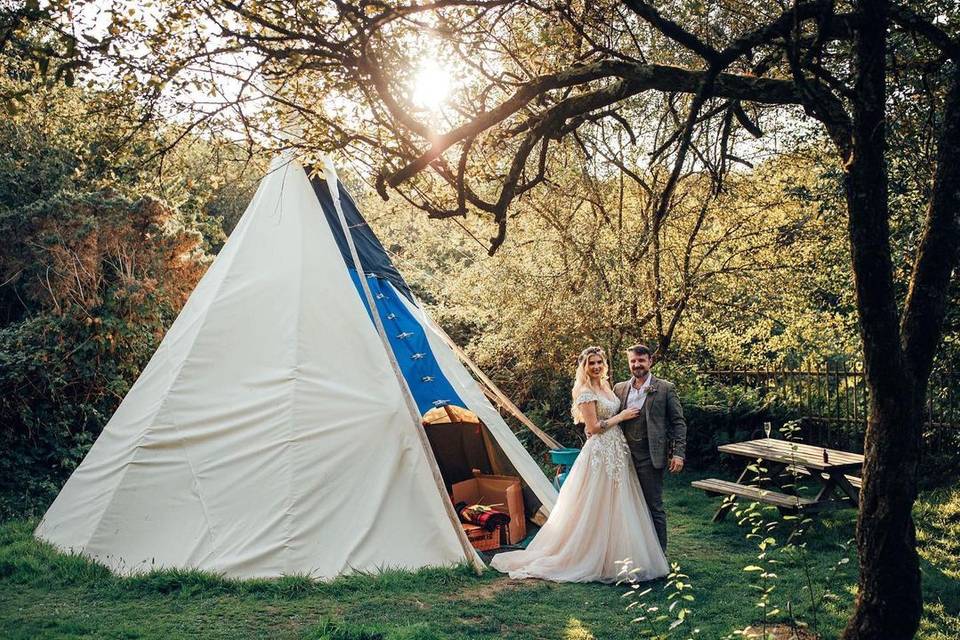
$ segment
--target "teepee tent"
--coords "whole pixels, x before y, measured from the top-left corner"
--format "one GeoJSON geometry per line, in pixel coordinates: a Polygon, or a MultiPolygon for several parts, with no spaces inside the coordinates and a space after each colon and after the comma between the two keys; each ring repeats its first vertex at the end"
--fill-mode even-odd
{"type": "Polygon", "coordinates": [[[457,469],[433,451],[421,418],[431,410],[450,406],[460,425],[472,414],[485,441],[480,454],[486,472],[514,474],[522,479],[528,510],[548,512],[556,498],[555,490],[454,353],[443,332],[428,318],[334,174],[314,176],[290,156],[275,160],[239,224],[165,336],[159,348],[40,523],[35,535],[62,549],[82,553],[125,575],[155,568],[196,568],[244,578],[300,574],[321,578],[388,567],[411,568],[479,561],[455,517],[440,468],[457,469]]]}

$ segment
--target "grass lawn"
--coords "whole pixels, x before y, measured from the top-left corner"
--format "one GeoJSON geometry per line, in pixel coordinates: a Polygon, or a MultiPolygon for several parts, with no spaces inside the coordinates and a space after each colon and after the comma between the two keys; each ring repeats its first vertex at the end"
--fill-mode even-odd
{"type": "MultiPolygon", "coordinates": [[[[121,580],[100,567],[76,557],[61,555],[31,538],[34,521],[15,521],[0,525],[0,639],[78,638],[155,639],[204,638],[352,639],[511,638],[617,639],[641,637],[641,626],[631,623],[622,586],[558,584],[511,580],[489,571],[479,578],[463,567],[343,577],[331,583],[315,583],[302,578],[239,582],[193,572],[166,571],[121,580]]],[[[702,638],[717,639],[758,620],[757,593],[750,585],[756,574],[743,568],[757,563],[757,548],[732,516],[717,526],[709,521],[718,501],[688,487],[695,474],[687,473],[670,481],[666,490],[670,532],[670,559],[680,564],[694,586],[693,620],[702,638]]],[[[853,599],[856,561],[838,564],[846,553],[842,545],[852,538],[855,514],[848,510],[820,520],[809,536],[805,555],[794,548],[773,554],[780,561],[771,602],[785,612],[789,608],[824,637],[837,637],[853,599]],[[825,598],[813,620],[803,556],[809,558],[809,573],[817,595],[828,589],[836,596],[825,598]]],[[[920,639],[953,640],[960,637],[960,486],[924,493],[917,507],[926,607],[920,639]]],[[[662,606],[667,604],[666,580],[654,582],[646,601],[662,606]]],[[[778,527],[772,535],[782,541],[786,530],[778,527]]]]}

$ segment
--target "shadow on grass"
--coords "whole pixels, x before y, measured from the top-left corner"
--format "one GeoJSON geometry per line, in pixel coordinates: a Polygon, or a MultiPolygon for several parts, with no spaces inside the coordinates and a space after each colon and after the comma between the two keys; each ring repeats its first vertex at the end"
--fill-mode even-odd
{"type": "Polygon", "coordinates": [[[960,486],[938,488],[922,494],[914,509],[925,599],[924,606],[924,617],[921,624],[921,635],[932,640],[944,640],[960,638],[960,486]]]}

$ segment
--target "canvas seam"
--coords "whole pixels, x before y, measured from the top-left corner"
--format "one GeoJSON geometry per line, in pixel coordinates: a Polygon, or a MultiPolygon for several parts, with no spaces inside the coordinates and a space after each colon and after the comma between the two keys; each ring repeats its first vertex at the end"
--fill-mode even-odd
{"type": "MultiPolygon", "coordinates": [[[[297,299],[293,361],[293,382],[290,393],[290,406],[287,438],[284,449],[284,457],[287,463],[287,486],[284,524],[285,522],[286,535],[283,545],[286,552],[282,564],[288,574],[293,553],[292,541],[295,515],[294,508],[296,504],[294,474],[292,461],[295,460],[294,450],[295,446],[296,412],[297,405],[296,401],[299,382],[301,343],[300,327],[302,323],[304,290],[304,280],[302,276],[304,257],[304,243],[305,237],[303,219],[307,212],[301,211],[298,217],[299,231],[299,261],[301,277],[297,290],[297,299]]],[[[301,167],[309,185],[309,180],[305,168],[301,167]]]]}

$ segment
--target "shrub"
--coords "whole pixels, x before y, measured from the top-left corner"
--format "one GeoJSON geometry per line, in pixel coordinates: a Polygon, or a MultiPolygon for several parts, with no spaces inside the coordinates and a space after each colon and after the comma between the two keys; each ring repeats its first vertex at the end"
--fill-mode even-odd
{"type": "Polygon", "coordinates": [[[9,286],[20,303],[20,314],[0,330],[0,434],[5,444],[0,454],[0,519],[14,513],[32,514],[49,502],[65,478],[81,460],[156,347],[208,263],[200,235],[179,222],[176,212],[151,198],[133,200],[110,193],[59,195],[57,197],[0,215],[0,236],[18,239],[0,259],[0,273],[16,274],[9,286]]]}

